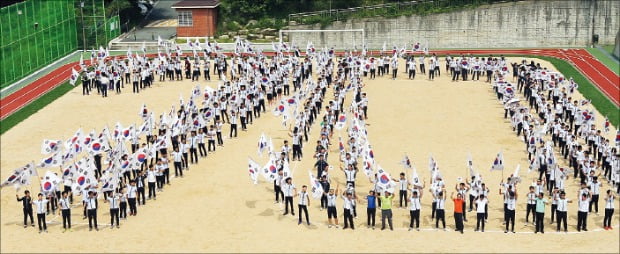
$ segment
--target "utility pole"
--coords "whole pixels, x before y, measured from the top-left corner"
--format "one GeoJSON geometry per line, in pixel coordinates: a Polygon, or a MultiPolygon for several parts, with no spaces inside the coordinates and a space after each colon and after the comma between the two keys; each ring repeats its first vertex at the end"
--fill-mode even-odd
{"type": "Polygon", "coordinates": [[[84,5],[84,1],[80,2],[81,17],[83,41],[83,52],[86,52],[86,45],[85,32],[84,15],[83,11],[84,5]]]}

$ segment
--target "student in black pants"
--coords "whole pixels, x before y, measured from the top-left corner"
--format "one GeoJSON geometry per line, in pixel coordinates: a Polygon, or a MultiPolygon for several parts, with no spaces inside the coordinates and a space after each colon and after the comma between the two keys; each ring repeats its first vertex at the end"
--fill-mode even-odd
{"type": "Polygon", "coordinates": [[[113,228],[114,222],[115,219],[116,221],[116,227],[118,228],[120,227],[119,222],[119,208],[120,200],[119,195],[116,193],[111,195],[103,202],[108,202],[110,205],[110,228],[113,228]]]}
{"type": "Polygon", "coordinates": [[[43,199],[43,194],[39,192],[38,196],[38,200],[32,202],[37,208],[37,218],[39,230],[39,234],[40,233],[44,230],[46,232],[47,232],[47,228],[45,216],[46,216],[46,207],[48,203],[48,199],[43,199]]]}
{"type": "Polygon", "coordinates": [[[89,223],[89,231],[92,231],[94,224],[94,228],[98,231],[97,218],[97,202],[95,194],[95,192],[91,191],[89,191],[89,198],[85,201],[86,203],[87,214],[89,223]]]}
{"type": "Polygon", "coordinates": [[[376,211],[376,202],[377,198],[374,191],[370,190],[368,195],[366,199],[367,199],[367,223],[368,227],[372,227],[374,230],[375,225],[376,211]]]}
{"type": "MultiPolygon", "coordinates": [[[[136,188],[137,186],[137,196],[136,194],[138,204],[142,203],[142,205],[145,205],[145,199],[146,201],[145,194],[145,184],[144,186],[145,175],[144,171],[140,171],[140,172],[137,177],[133,180],[135,183],[136,188]]],[[[130,206],[131,204],[131,199],[130,201],[130,206]]]]}
{"type": "Polygon", "coordinates": [[[605,200],[605,212],[603,224],[605,230],[612,230],[612,226],[611,223],[614,212],[614,201],[617,195],[610,190],[607,190],[606,193],[607,195],[604,200],[605,200]]]}
{"type": "Polygon", "coordinates": [[[285,206],[285,211],[283,215],[287,215],[289,210],[288,211],[289,204],[290,206],[291,213],[293,216],[295,215],[293,205],[293,198],[295,190],[295,188],[293,184],[292,183],[292,178],[288,176],[285,180],[285,182],[281,184],[282,191],[284,196],[285,206]]]}
{"type": "Polygon", "coordinates": [[[140,76],[138,70],[134,69],[133,74],[133,82],[132,80],[133,93],[139,93],[139,84],[140,76]]]}
{"type": "Polygon", "coordinates": [[[59,200],[59,204],[62,217],[63,221],[63,232],[67,230],[67,227],[70,231],[71,227],[70,204],[70,201],[68,197],[68,192],[63,190],[62,194],[62,198],[59,200]]]}
{"type": "Polygon", "coordinates": [[[197,80],[195,81],[199,81],[200,73],[199,65],[200,64],[196,63],[195,62],[194,67],[192,74],[192,81],[197,80]]]}
{"type": "Polygon", "coordinates": [[[591,200],[589,194],[584,193],[579,197],[578,206],[578,216],[577,229],[580,233],[581,230],[588,231],[587,229],[587,225],[588,207],[591,200]]]}
{"type": "Polygon", "coordinates": [[[84,73],[82,75],[82,81],[83,95],[89,95],[89,91],[90,91],[89,87],[90,83],[86,75],[88,74],[84,73]]]}
{"type": "Polygon", "coordinates": [[[354,230],[355,229],[353,220],[352,207],[352,205],[351,207],[353,197],[352,193],[348,192],[344,191],[343,193],[344,203],[344,225],[343,229],[346,229],[350,227],[350,228],[354,230]],[[346,193],[346,197],[345,198],[345,193],[346,193]]]}
{"type": "MultiPolygon", "coordinates": [[[[443,227],[444,231],[446,230],[445,223],[445,197],[443,194],[443,192],[439,192],[438,197],[437,195],[436,212],[436,223],[435,228],[438,229],[439,223],[441,220],[443,227]]],[[[435,70],[430,69],[429,72],[433,71],[435,70]]]]}
{"type": "Polygon", "coordinates": [[[488,205],[488,199],[486,199],[484,195],[480,195],[475,201],[476,202],[477,218],[476,228],[475,231],[480,231],[480,227],[481,225],[481,231],[484,232],[485,222],[485,210],[488,205]]]}
{"type": "MultiPolygon", "coordinates": [[[[207,156],[207,152],[206,147],[204,142],[204,138],[206,134],[204,133],[203,128],[199,128],[201,129],[198,129],[198,133],[197,135],[199,136],[198,143],[198,149],[201,157],[203,157],[207,156]]],[[[205,128],[206,130],[206,127],[205,128]]]]}
{"type": "Polygon", "coordinates": [[[205,81],[209,81],[211,80],[209,70],[209,64],[207,60],[204,64],[203,71],[205,81]]]}
{"type": "Polygon", "coordinates": [[[516,192],[510,191],[508,193],[508,200],[506,201],[505,216],[504,214],[505,220],[505,232],[506,234],[509,230],[509,225],[511,225],[511,233],[515,233],[514,229],[515,219],[515,211],[517,195],[516,192]]]}
{"type": "Polygon", "coordinates": [[[392,79],[396,79],[398,71],[396,70],[398,70],[398,66],[397,62],[398,64],[397,60],[393,63],[392,68],[392,79]]]}
{"type": "Polygon", "coordinates": [[[27,189],[24,193],[26,195],[21,198],[16,194],[17,201],[20,202],[21,200],[23,207],[24,227],[24,228],[27,227],[27,220],[28,216],[30,217],[31,225],[33,228],[34,226],[33,212],[32,205],[32,198],[30,197],[30,193],[27,189]]]}
{"type": "Polygon", "coordinates": [[[310,225],[308,211],[306,207],[310,205],[310,201],[309,196],[307,192],[307,186],[303,184],[302,189],[302,190],[299,194],[299,205],[298,203],[299,216],[298,225],[302,223],[302,214],[305,213],[305,217],[306,219],[307,225],[310,225]]]}
{"type": "Polygon", "coordinates": [[[155,170],[155,166],[153,164],[149,164],[149,169],[147,173],[148,189],[149,194],[148,195],[148,199],[150,199],[152,198],[156,200],[156,190],[157,174],[155,170]]]}
{"type": "MultiPolygon", "coordinates": [[[[120,197],[119,212],[119,217],[122,219],[126,219],[127,217],[127,199],[128,201],[127,195],[124,194],[122,188],[119,188],[120,197]]],[[[133,198],[133,203],[135,207],[135,198],[133,198]]],[[[135,187],[134,185],[134,189],[135,191],[135,187]]]]}
{"type": "Polygon", "coordinates": [[[232,138],[233,136],[233,131],[234,133],[234,137],[237,137],[237,117],[235,112],[234,111],[230,113],[232,114],[231,115],[229,119],[228,117],[228,120],[230,124],[230,132],[229,137],[232,138]]]}

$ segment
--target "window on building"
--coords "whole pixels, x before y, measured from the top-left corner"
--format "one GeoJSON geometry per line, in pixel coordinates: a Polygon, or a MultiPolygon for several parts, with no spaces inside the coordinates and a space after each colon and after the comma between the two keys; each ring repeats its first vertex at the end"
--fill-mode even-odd
{"type": "Polygon", "coordinates": [[[186,27],[190,27],[193,26],[193,22],[192,13],[191,11],[179,11],[178,14],[178,26],[186,27]]]}

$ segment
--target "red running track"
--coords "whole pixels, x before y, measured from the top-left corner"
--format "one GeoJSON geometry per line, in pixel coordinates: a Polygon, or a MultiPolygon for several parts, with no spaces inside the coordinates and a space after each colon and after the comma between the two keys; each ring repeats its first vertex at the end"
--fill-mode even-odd
{"type": "MultiPolygon", "coordinates": [[[[439,50],[429,52],[441,55],[446,54],[457,55],[461,54],[496,55],[536,55],[553,57],[569,61],[578,69],[604,94],[617,106],[620,106],[620,77],[603,64],[596,59],[585,49],[492,49],[490,50],[439,50]]],[[[74,62],[65,65],[55,70],[43,77],[0,100],[0,119],[4,119],[58,86],[64,82],[70,77],[72,68],[78,66],[78,62],[74,62]]],[[[381,53],[380,51],[370,51],[369,54],[373,55],[377,55],[381,53]]],[[[336,55],[343,55],[345,52],[337,52],[336,55]]],[[[149,54],[148,57],[155,57],[157,54],[149,54]]],[[[269,52],[265,55],[273,55],[273,52],[269,52]]],[[[119,58],[124,58],[124,56],[119,56],[119,58]]],[[[190,54],[184,54],[186,57],[190,54]]]]}

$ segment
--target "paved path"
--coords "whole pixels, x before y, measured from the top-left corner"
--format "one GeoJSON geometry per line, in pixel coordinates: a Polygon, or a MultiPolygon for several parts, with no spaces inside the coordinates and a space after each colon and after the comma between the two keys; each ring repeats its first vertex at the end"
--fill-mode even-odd
{"type": "Polygon", "coordinates": [[[141,28],[137,28],[131,32],[121,35],[125,37],[120,41],[124,42],[143,41],[156,41],[158,35],[164,39],[168,39],[176,35],[176,26],[157,26],[158,22],[163,21],[168,21],[172,19],[176,20],[177,16],[176,11],[170,7],[178,1],[171,0],[161,0],[156,3],[151,11],[146,18],[145,22],[146,26],[141,28]]]}

